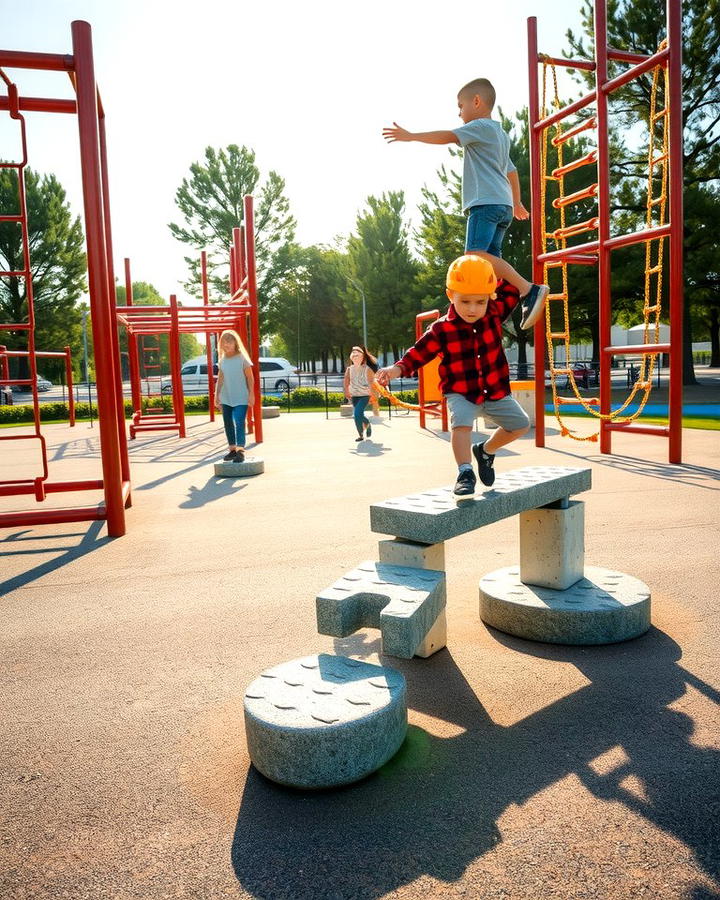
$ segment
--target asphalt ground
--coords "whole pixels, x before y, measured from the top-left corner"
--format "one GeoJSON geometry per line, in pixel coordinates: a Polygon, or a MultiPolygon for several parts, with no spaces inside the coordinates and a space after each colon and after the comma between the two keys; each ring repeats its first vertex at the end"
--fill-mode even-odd
{"type": "MultiPolygon", "coordinates": [[[[382,660],[404,672],[408,682],[410,730],[400,753],[378,773],[350,787],[312,794],[270,784],[249,765],[241,709],[244,689],[264,668],[319,651],[377,660],[380,640],[372,629],[340,641],[316,634],[314,595],[363,560],[375,559],[379,536],[370,533],[368,503],[453,482],[448,436],[420,430],[414,414],[376,422],[372,441],[356,445],[351,420],[293,413],[265,423],[265,474],[246,480],[214,479],[213,464],[225,450],[220,425],[191,417],[188,439],[146,434],[131,443],[133,498],[124,538],[108,539],[102,523],[13,528],[0,532],[0,703],[0,897],[11,898],[375,898],[720,898],[720,667],[718,659],[720,438],[716,431],[685,430],[683,466],[668,465],[666,439],[614,434],[612,456],[559,436],[550,418],[544,450],[527,437],[497,454],[499,472],[527,465],[589,465],[594,487],[585,494],[586,562],[635,575],[651,587],[653,628],[640,639],[612,646],[579,648],[531,643],[488,629],[478,618],[478,579],[493,569],[518,562],[518,523],[508,519],[447,542],[448,646],[428,660],[382,660]]],[[[99,475],[98,428],[47,426],[52,480],[99,475]]],[[[99,499],[92,493],[49,496],[47,505],[74,505],[99,499]]],[[[31,507],[29,498],[0,498],[1,510],[31,507]]],[[[21,452],[10,460],[15,469],[29,463],[21,452]]]]}

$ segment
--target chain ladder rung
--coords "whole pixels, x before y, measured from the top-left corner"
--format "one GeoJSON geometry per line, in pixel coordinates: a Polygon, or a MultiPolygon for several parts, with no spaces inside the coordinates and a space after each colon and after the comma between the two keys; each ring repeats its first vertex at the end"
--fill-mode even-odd
{"type": "Polygon", "coordinates": [[[668,110],[665,108],[655,113],[652,117],[652,121],[655,122],[667,115],[668,110]]]}
{"type": "MultiPolygon", "coordinates": [[[[559,397],[558,395],[557,400],[559,405],[579,404],[577,397],[559,397]]],[[[599,398],[582,398],[582,403],[588,406],[599,406],[600,404],[599,398]]]]}
{"type": "Polygon", "coordinates": [[[546,300],[558,300],[565,301],[569,299],[568,294],[565,292],[557,294],[549,294],[546,300]]]}
{"type": "Polygon", "coordinates": [[[549,235],[556,241],[562,240],[564,238],[571,237],[588,231],[595,230],[599,227],[599,218],[595,217],[590,219],[564,228],[558,228],[549,235]]]}
{"type": "Polygon", "coordinates": [[[654,167],[655,166],[660,164],[668,159],[668,153],[664,153],[650,161],[650,165],[654,167]]]}
{"type": "Polygon", "coordinates": [[[659,264],[655,266],[646,270],[645,274],[648,275],[660,274],[663,269],[663,265],[659,264]]]}
{"type": "Polygon", "coordinates": [[[648,204],[650,206],[656,206],[667,200],[666,194],[665,196],[664,194],[656,198],[651,199],[648,204]]]}
{"type": "Polygon", "coordinates": [[[549,336],[552,339],[562,340],[569,339],[569,335],[567,331],[559,333],[550,333],[549,336]]]}
{"type": "Polygon", "coordinates": [[[661,305],[659,304],[654,304],[656,305],[646,307],[644,310],[645,315],[646,314],[651,313],[655,313],[661,310],[661,305]]]}

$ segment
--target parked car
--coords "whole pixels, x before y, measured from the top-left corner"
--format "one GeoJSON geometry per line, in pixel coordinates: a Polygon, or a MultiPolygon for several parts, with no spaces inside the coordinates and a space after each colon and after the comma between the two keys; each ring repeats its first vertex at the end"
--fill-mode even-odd
{"type": "Polygon", "coordinates": [[[37,378],[37,387],[38,391],[45,392],[51,390],[53,386],[52,382],[45,378],[45,377],[38,373],[37,378]]]}
{"type": "MultiPolygon", "coordinates": [[[[573,376],[577,385],[586,388],[593,386],[597,386],[599,382],[597,369],[588,363],[581,362],[573,364],[572,369],[573,376]]],[[[566,387],[570,387],[570,381],[568,377],[566,387]]]]}
{"type": "MultiPolygon", "coordinates": [[[[45,392],[51,390],[54,385],[42,375],[38,374],[37,377],[37,388],[39,392],[45,392]]],[[[9,384],[11,385],[4,386],[5,390],[9,390],[13,393],[31,393],[31,387],[27,384],[9,384]]]]}
{"type": "MultiPolygon", "coordinates": [[[[260,357],[259,364],[262,391],[284,391],[299,385],[298,370],[285,358],[266,358],[260,357]]],[[[207,360],[205,356],[192,359],[183,364],[181,371],[182,384],[184,393],[207,393],[208,389],[207,360]]],[[[172,393],[172,378],[168,376],[161,380],[161,393],[166,394],[172,393]]],[[[214,373],[217,377],[218,369],[217,362],[214,366],[214,373]]]]}

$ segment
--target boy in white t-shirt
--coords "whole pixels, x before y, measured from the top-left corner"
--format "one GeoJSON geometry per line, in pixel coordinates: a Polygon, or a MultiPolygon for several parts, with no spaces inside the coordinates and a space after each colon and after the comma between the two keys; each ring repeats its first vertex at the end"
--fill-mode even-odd
{"type": "Polygon", "coordinates": [[[510,138],[499,123],[491,118],[496,92],[488,79],[480,78],[470,82],[459,91],[457,98],[460,117],[464,124],[453,130],[412,133],[394,123],[392,128],[382,129],[386,141],[417,141],[430,144],[460,144],[465,152],[462,185],[463,209],[467,217],[465,253],[483,256],[491,263],[496,274],[517,288],[520,294],[523,313],[521,328],[530,329],[540,319],[549,290],[548,285],[538,285],[526,280],[508,263],[502,260],[502,243],[507,229],[513,218],[527,219],[529,215],[521,200],[517,170],[509,156],[510,138]]]}

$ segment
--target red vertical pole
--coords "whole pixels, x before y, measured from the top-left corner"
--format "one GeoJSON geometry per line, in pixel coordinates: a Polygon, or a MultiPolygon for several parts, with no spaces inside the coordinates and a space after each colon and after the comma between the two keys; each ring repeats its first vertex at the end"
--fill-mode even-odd
{"type": "Polygon", "coordinates": [[[683,122],[682,69],[682,0],[667,0],[667,14],[669,53],[668,66],[670,98],[665,103],[670,106],[669,123],[669,219],[671,226],[669,241],[670,282],[669,287],[670,322],[669,428],[669,463],[680,464],[682,460],[683,346],[683,309],[684,299],[683,254],[684,221],[683,202],[683,122]]]}
{"type": "MultiPolygon", "coordinates": [[[[235,262],[235,291],[240,289],[247,274],[246,263],[246,253],[245,248],[246,232],[244,227],[237,227],[232,229],[233,249],[232,257],[235,262]]],[[[246,324],[246,316],[241,314],[238,325],[238,331],[249,352],[250,352],[248,332],[246,324]]]]}
{"type": "MultiPolygon", "coordinates": [[[[611,255],[606,243],[610,236],[610,220],[609,211],[610,199],[608,113],[608,99],[603,87],[608,79],[607,30],[606,0],[595,0],[594,22],[596,65],[596,100],[598,155],[597,163],[598,185],[598,284],[599,298],[600,388],[599,397],[601,414],[608,414],[611,410],[611,370],[612,358],[603,352],[603,348],[611,345],[611,255]]],[[[605,420],[600,419],[600,453],[611,453],[611,432],[605,428],[605,420]]]]}
{"type": "Polygon", "coordinates": [[[247,289],[250,306],[250,316],[251,346],[248,348],[252,359],[255,385],[255,401],[254,408],[255,430],[255,439],[257,444],[263,443],[262,402],[261,397],[259,363],[259,350],[260,344],[258,300],[257,296],[253,202],[252,195],[245,195],[244,200],[245,258],[244,260],[247,272],[247,289]]]}
{"type": "MultiPolygon", "coordinates": [[[[529,96],[528,114],[529,124],[531,235],[532,277],[534,282],[541,283],[544,268],[538,259],[542,251],[542,230],[544,211],[541,207],[541,183],[540,146],[544,135],[535,132],[534,126],[540,120],[539,99],[537,29],[537,17],[529,17],[527,21],[529,96]]],[[[535,441],[537,447],[545,447],[544,407],[545,399],[545,320],[543,316],[534,329],[535,398],[535,441]]]]}
{"type": "Polygon", "coordinates": [[[178,305],[176,295],[172,294],[170,298],[171,328],[169,339],[170,362],[172,375],[172,382],[173,404],[176,418],[179,425],[179,438],[186,437],[184,402],[184,395],[182,383],[179,342],[178,305]]]}
{"type": "MultiPolygon", "coordinates": [[[[211,333],[205,332],[206,348],[206,353],[208,376],[208,389],[209,417],[211,422],[215,422],[215,415],[214,394],[215,388],[214,365],[211,338],[211,333]]],[[[209,294],[207,276],[207,255],[206,251],[201,251],[201,280],[203,303],[205,307],[209,306],[209,294]]]]}
{"type": "Polygon", "coordinates": [[[65,368],[66,382],[68,391],[69,425],[75,426],[75,402],[73,392],[72,365],[71,364],[71,348],[67,344],[64,348],[65,358],[65,368]]]}
{"type": "Polygon", "coordinates": [[[118,424],[116,377],[113,355],[113,306],[108,295],[108,273],[104,232],[97,99],[90,24],[75,20],[72,24],[73,52],[75,65],[80,154],[88,261],[88,279],[95,357],[104,492],[108,533],[111,537],[122,536],[126,530],[122,486],[122,470],[118,424]]]}
{"type": "MultiPolygon", "coordinates": [[[[127,329],[127,341],[132,403],[135,417],[139,417],[142,413],[142,394],[141,389],[137,338],[130,325],[127,329]]],[[[126,297],[126,305],[129,307],[133,305],[133,291],[129,258],[124,258],[126,297]]]]}
{"type": "MultiPolygon", "coordinates": [[[[108,287],[108,295],[111,306],[111,325],[112,351],[116,373],[117,415],[117,426],[120,451],[122,478],[129,486],[130,478],[130,468],[125,419],[122,372],[118,332],[119,325],[114,314],[116,299],[110,207],[106,136],[105,129],[104,113],[100,105],[99,112],[99,130],[101,177],[102,187],[108,287]]],[[[128,489],[125,504],[126,508],[131,505],[131,495],[128,489]]]]}

